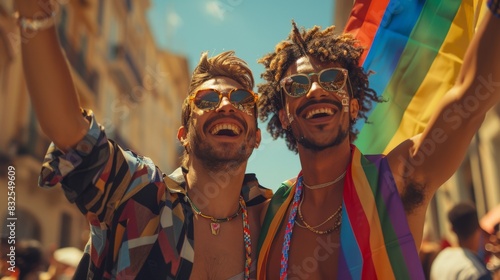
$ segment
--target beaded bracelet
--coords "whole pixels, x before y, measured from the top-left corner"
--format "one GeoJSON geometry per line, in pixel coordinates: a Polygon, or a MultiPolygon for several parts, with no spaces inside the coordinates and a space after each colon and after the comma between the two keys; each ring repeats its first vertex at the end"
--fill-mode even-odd
{"type": "Polygon", "coordinates": [[[46,17],[40,19],[21,17],[17,11],[14,15],[14,19],[15,17],[19,26],[23,32],[30,31],[38,31],[46,29],[54,25],[55,23],[55,18],[56,14],[54,10],[51,14],[46,17]]]}
{"type": "Polygon", "coordinates": [[[487,5],[489,9],[490,9],[494,16],[499,17],[500,19],[500,0],[488,0],[487,5]]]}

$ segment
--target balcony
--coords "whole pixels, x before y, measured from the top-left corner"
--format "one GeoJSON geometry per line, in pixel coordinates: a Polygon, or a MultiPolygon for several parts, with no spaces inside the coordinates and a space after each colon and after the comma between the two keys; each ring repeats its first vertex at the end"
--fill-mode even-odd
{"type": "Polygon", "coordinates": [[[85,57],[85,53],[82,51],[77,51],[69,41],[67,37],[63,26],[59,25],[58,29],[60,43],[65,52],[67,58],[70,64],[84,82],[90,91],[95,95],[96,95],[98,88],[99,76],[96,70],[88,68],[85,57]]]}
{"type": "Polygon", "coordinates": [[[110,61],[109,65],[110,72],[120,89],[131,97],[130,100],[132,101],[136,101],[134,97],[133,90],[135,87],[141,85],[142,81],[140,72],[137,66],[134,62],[130,53],[122,44],[111,47],[109,52],[108,57],[110,61]]]}

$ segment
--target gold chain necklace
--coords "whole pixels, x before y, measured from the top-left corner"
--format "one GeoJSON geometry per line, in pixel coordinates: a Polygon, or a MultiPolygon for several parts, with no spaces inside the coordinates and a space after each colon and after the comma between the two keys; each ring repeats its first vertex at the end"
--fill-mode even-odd
{"type": "Polygon", "coordinates": [[[307,229],[316,234],[323,235],[323,234],[327,234],[339,229],[341,225],[342,221],[342,215],[341,217],[342,209],[342,205],[340,205],[338,209],[330,216],[324,221],[318,225],[314,226],[309,225],[305,220],[302,213],[301,209],[303,200],[303,198],[302,198],[298,207],[298,212],[300,220],[305,224],[303,225],[297,221],[294,222],[300,227],[307,229]],[[323,225],[329,221],[335,217],[335,222],[333,227],[324,231],[319,230],[315,229],[323,225]]]}
{"type": "Polygon", "coordinates": [[[347,170],[345,170],[340,176],[333,180],[329,182],[324,183],[315,185],[309,185],[304,182],[303,181],[303,185],[307,188],[312,190],[316,189],[320,189],[334,184],[338,182],[345,177],[347,170]]]}
{"type": "Polygon", "coordinates": [[[223,218],[218,218],[204,214],[199,210],[186,193],[186,198],[195,214],[200,216],[211,221],[210,225],[211,233],[214,235],[218,235],[220,230],[220,223],[228,222],[237,217],[242,211],[244,207],[243,202],[244,204],[244,200],[240,195],[239,202],[239,206],[236,212],[233,214],[227,217],[223,218]]]}

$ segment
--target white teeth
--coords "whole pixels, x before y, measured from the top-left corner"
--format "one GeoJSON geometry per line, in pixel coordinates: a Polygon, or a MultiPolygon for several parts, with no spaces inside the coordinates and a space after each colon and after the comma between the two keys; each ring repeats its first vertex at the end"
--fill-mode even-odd
{"type": "Polygon", "coordinates": [[[314,109],[308,112],[306,116],[306,119],[309,119],[313,117],[314,115],[319,114],[323,114],[332,115],[334,114],[332,109],[330,108],[322,108],[318,109],[314,109]]]}
{"type": "Polygon", "coordinates": [[[235,135],[239,135],[240,133],[239,129],[236,125],[232,124],[221,124],[223,123],[215,125],[211,130],[210,133],[213,135],[217,134],[219,131],[224,130],[231,130],[235,135]]]}

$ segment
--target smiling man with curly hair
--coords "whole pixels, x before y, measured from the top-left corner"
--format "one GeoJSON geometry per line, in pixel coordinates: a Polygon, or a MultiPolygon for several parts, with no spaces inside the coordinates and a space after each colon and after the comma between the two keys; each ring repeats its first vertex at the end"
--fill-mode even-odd
{"type": "Polygon", "coordinates": [[[364,49],[350,34],[334,34],[334,27],[323,29],[316,27],[301,31],[294,25],[289,38],[277,44],[274,52],[264,56],[260,61],[266,69],[262,76],[265,82],[259,86],[259,116],[262,121],[269,120],[268,130],[274,138],[283,137],[291,151],[298,152],[302,169],[296,178],[283,183],[273,197],[264,219],[259,246],[258,274],[261,279],[360,279],[424,279],[418,255],[427,205],[436,191],[458,168],[466,152],[469,143],[482,122],[486,112],[500,100],[498,85],[491,95],[482,94],[478,107],[471,116],[464,118],[455,108],[462,105],[472,98],[477,98],[477,89],[482,86],[478,77],[489,77],[493,81],[500,81],[500,54],[498,50],[499,36],[493,35],[500,26],[500,20],[491,14],[486,15],[469,48],[456,83],[444,98],[423,132],[402,142],[385,155],[364,155],[353,143],[357,134],[354,124],[360,118],[365,120],[373,102],[383,102],[368,85],[368,73],[358,65],[364,49]],[[454,126],[457,117],[462,121],[460,127],[454,126]],[[434,148],[430,153],[428,148],[431,143],[434,148]]]}

